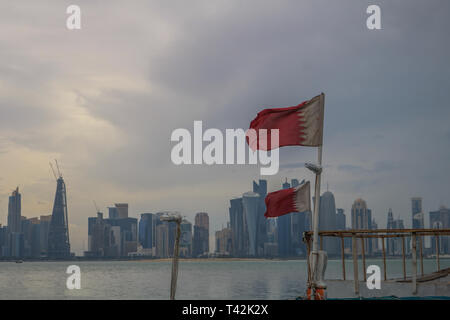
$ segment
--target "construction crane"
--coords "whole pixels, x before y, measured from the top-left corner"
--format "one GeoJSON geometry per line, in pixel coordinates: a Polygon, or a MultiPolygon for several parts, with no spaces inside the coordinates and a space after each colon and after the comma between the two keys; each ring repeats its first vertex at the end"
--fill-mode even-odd
{"type": "Polygon", "coordinates": [[[56,181],[58,179],[55,171],[53,166],[51,162],[49,162],[49,164],[55,179],[56,181]]]}
{"type": "Polygon", "coordinates": [[[61,174],[57,160],[55,158],[55,161],[57,169],[59,176],[60,177],[62,177],[62,174],[61,174]]]}
{"type": "Polygon", "coordinates": [[[53,166],[51,162],[49,162],[49,164],[51,168],[53,174],[55,178],[56,181],[57,179],[62,177],[61,171],[60,171],[58,163],[56,159],[55,158],[56,169],[57,169],[55,172],[55,167],[53,166]]]}
{"type": "Polygon", "coordinates": [[[100,211],[94,199],[93,201],[94,205],[96,209],[96,212],[99,213],[100,211]]]}

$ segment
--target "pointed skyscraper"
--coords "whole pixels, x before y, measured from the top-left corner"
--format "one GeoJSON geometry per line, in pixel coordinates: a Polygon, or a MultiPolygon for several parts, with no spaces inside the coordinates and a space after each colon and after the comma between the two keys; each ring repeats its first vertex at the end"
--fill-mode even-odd
{"type": "Polygon", "coordinates": [[[48,256],[51,258],[65,258],[70,257],[70,247],[68,227],[67,205],[66,190],[66,186],[61,174],[58,172],[59,176],[57,179],[57,185],[52,216],[49,229],[48,240],[48,256]]]}

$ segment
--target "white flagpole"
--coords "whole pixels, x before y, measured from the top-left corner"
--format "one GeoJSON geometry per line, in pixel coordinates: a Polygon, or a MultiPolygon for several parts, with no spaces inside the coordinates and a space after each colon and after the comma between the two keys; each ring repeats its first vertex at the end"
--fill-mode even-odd
{"type": "MultiPolygon", "coordinates": [[[[315,299],[316,287],[318,278],[318,266],[319,254],[318,250],[319,224],[319,216],[320,196],[320,192],[322,161],[322,143],[318,148],[318,160],[319,170],[315,172],[315,192],[313,222],[313,237],[312,260],[312,291],[311,289],[312,299],[315,299]]],[[[321,98],[324,99],[324,95],[322,93],[321,98]]],[[[322,99],[321,104],[325,102],[322,99]]]]}

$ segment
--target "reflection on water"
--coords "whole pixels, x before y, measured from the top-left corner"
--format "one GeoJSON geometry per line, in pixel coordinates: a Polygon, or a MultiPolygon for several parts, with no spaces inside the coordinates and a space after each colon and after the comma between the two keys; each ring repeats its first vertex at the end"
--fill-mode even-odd
{"type": "MultiPolygon", "coordinates": [[[[121,261],[119,262],[25,262],[21,264],[10,262],[0,262],[0,299],[168,299],[171,267],[170,262],[155,262],[121,261]],[[81,269],[81,290],[66,290],[66,269],[71,264],[78,264],[81,269]]],[[[178,280],[177,299],[290,299],[304,294],[306,282],[306,261],[302,260],[280,261],[262,260],[260,261],[180,261],[180,272],[178,280]]],[[[340,260],[329,260],[325,278],[341,278],[342,272],[340,260]]],[[[402,276],[402,260],[388,260],[387,269],[389,278],[402,276]]],[[[425,272],[434,271],[435,264],[434,260],[424,260],[425,272]]],[[[353,270],[351,261],[346,261],[347,278],[351,279],[353,270]]],[[[382,260],[367,260],[365,265],[378,264],[382,270],[382,260]]],[[[441,260],[441,268],[450,267],[450,260],[441,260]]],[[[410,261],[407,260],[407,271],[410,271],[410,261]]],[[[360,275],[363,270],[360,262],[360,275]]]]}

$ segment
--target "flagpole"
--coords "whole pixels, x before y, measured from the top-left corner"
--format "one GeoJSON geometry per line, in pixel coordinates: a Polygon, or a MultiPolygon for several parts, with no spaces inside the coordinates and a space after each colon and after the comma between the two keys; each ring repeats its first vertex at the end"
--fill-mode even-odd
{"type": "MultiPolygon", "coordinates": [[[[320,192],[322,161],[322,142],[318,147],[318,163],[319,169],[315,173],[315,194],[314,203],[313,226],[313,246],[311,254],[312,254],[312,284],[312,299],[315,299],[316,295],[316,291],[318,276],[318,266],[319,254],[318,250],[319,226],[319,216],[320,196],[320,192]]],[[[321,98],[324,99],[324,95],[322,93],[321,98]]],[[[322,103],[325,102],[322,99],[322,103]]]]}

